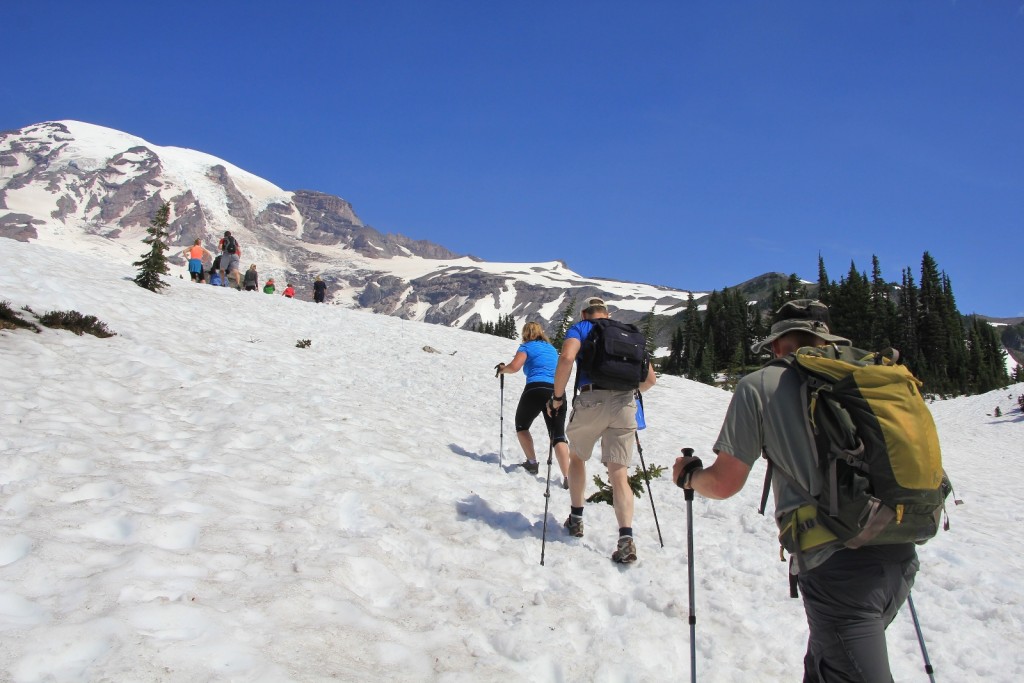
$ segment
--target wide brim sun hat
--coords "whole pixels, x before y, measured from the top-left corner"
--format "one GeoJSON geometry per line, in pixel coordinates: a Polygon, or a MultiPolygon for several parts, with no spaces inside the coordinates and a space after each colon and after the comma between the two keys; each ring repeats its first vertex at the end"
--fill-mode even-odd
{"type": "Polygon", "coordinates": [[[752,345],[751,349],[755,354],[759,354],[775,340],[788,333],[795,331],[801,331],[808,332],[827,342],[842,345],[851,345],[851,340],[831,333],[829,327],[830,321],[828,307],[820,301],[811,299],[799,299],[788,302],[778,309],[773,317],[774,322],[768,336],[752,345]]]}

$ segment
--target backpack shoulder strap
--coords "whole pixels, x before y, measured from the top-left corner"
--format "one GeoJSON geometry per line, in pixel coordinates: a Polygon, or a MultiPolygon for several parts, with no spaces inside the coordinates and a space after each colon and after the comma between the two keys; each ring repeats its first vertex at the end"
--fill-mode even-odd
{"type": "MultiPolygon", "coordinates": [[[[797,361],[795,352],[785,356],[773,359],[765,363],[763,367],[776,366],[793,369],[801,376],[800,404],[798,407],[804,417],[807,431],[807,437],[812,446],[816,450],[813,428],[810,421],[810,402],[809,395],[813,388],[813,382],[822,383],[802,367],[797,361]]],[[[798,483],[795,478],[782,468],[775,465],[766,451],[763,456],[767,462],[766,472],[759,509],[759,514],[764,514],[774,472],[777,470],[799,493],[809,503],[814,504],[814,498],[806,488],[798,483]]]]}

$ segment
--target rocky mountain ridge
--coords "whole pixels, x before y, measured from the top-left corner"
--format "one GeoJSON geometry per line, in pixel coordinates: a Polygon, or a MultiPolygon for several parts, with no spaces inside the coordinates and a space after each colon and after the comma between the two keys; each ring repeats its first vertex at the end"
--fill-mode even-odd
{"type": "Polygon", "coordinates": [[[185,269],[180,251],[196,239],[213,248],[225,230],[231,230],[242,247],[242,264],[257,263],[261,277],[294,281],[301,297],[317,275],[326,279],[331,303],[450,326],[467,327],[505,315],[551,322],[571,297],[603,296],[617,303],[618,317],[633,321],[652,311],[670,315],[683,308],[689,292],[664,287],[583,277],[559,261],[528,264],[497,264],[454,253],[440,245],[395,234],[383,234],[361,220],[349,202],[342,198],[311,190],[286,191],[223,160],[195,150],[157,146],[130,134],[77,121],[45,122],[0,134],[0,237],[43,242],[68,248],[107,251],[112,258],[137,260],[146,228],[162,202],[171,203],[169,238],[175,266],[185,269]]]}

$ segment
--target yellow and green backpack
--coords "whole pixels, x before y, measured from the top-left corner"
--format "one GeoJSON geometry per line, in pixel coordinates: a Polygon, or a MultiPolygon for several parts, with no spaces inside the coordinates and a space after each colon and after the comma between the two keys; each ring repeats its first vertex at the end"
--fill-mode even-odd
{"type": "Polygon", "coordinates": [[[921,382],[903,365],[897,364],[898,352],[868,352],[848,346],[805,347],[770,363],[791,367],[799,373],[805,386],[805,417],[816,451],[823,487],[816,497],[769,459],[761,508],[763,514],[773,470],[778,470],[787,481],[800,492],[806,503],[779,520],[781,546],[800,560],[803,553],[835,543],[847,547],[927,541],[937,533],[946,499],[952,488],[942,466],[938,436],[932,416],[920,392],[921,382]]]}

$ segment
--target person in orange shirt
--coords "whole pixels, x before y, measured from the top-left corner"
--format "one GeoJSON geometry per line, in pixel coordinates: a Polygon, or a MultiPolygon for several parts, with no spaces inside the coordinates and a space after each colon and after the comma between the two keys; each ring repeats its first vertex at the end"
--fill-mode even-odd
{"type": "Polygon", "coordinates": [[[201,245],[201,239],[196,239],[194,245],[184,251],[182,254],[188,258],[188,268],[192,282],[201,282],[203,278],[203,265],[204,255],[210,259],[213,259],[213,254],[201,245]]]}

